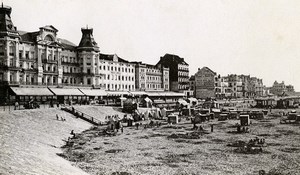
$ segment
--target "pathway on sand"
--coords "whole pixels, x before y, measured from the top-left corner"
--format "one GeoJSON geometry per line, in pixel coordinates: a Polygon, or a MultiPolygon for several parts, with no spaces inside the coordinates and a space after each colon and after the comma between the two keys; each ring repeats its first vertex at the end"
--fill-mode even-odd
{"type": "Polygon", "coordinates": [[[87,174],[80,169],[71,165],[71,163],[57,155],[57,153],[62,153],[60,148],[64,143],[63,139],[67,139],[70,135],[70,131],[72,130],[76,133],[81,132],[91,127],[89,123],[75,118],[74,116],[58,109],[37,109],[35,110],[30,110],[14,111],[10,113],[0,112],[0,166],[0,174],[22,174],[57,175],[61,174],[68,175],[82,175],[87,174]],[[64,122],[56,120],[56,114],[66,119],[64,122]]]}

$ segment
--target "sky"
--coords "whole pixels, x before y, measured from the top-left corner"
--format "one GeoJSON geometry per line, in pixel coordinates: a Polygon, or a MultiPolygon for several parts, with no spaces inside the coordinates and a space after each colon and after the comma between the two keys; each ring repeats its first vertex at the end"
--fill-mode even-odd
{"type": "Polygon", "coordinates": [[[229,74],[241,74],[255,76],[263,79],[263,83],[267,86],[271,86],[275,80],[294,85],[296,91],[300,91],[300,78],[296,77],[300,74],[300,0],[183,0],[49,0],[1,0],[4,4],[12,7],[12,20],[15,26],[20,30],[31,32],[36,31],[42,26],[51,25],[58,29],[58,37],[66,39],[78,45],[81,38],[81,27],[93,28],[93,35],[102,53],[115,54],[129,61],[140,61],[150,64],[156,64],[163,55],[167,53],[174,54],[184,58],[189,65],[190,75],[194,75],[198,69],[207,66],[218,74],[225,76],[229,74]]]}

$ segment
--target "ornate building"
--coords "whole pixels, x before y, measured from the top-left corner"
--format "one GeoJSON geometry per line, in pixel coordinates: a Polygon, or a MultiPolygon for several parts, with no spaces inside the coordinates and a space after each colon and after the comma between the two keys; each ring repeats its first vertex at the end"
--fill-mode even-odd
{"type": "Polygon", "coordinates": [[[100,50],[93,36],[93,29],[89,28],[81,28],[82,37],[78,46],[67,40],[63,39],[57,37],[58,30],[54,26],[50,25],[40,27],[38,31],[31,32],[19,31],[13,24],[11,18],[11,7],[1,5],[0,10],[0,79],[1,84],[0,91],[0,96],[6,96],[8,87],[15,86],[45,86],[49,87],[78,86],[87,86],[109,90],[135,90],[135,65],[125,60],[120,58],[116,55],[110,55],[100,54],[100,50]]]}

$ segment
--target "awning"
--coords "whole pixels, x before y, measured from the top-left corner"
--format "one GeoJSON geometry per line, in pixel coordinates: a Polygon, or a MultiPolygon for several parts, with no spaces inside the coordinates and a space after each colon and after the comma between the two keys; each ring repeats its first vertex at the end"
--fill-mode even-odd
{"type": "Polygon", "coordinates": [[[147,92],[148,96],[162,96],[160,93],[156,92],[147,92]]]}
{"type": "Polygon", "coordinates": [[[129,93],[132,95],[138,96],[147,95],[147,93],[143,91],[130,91],[129,93]]]}
{"type": "Polygon", "coordinates": [[[10,87],[13,92],[18,96],[53,96],[54,94],[47,88],[26,88],[14,87],[10,87]]]}
{"type": "Polygon", "coordinates": [[[197,102],[199,101],[195,98],[192,97],[187,99],[191,102],[197,102]]]}
{"type": "Polygon", "coordinates": [[[84,94],[87,96],[107,96],[107,92],[105,90],[97,89],[86,89],[80,88],[79,90],[84,94]]]}
{"type": "Polygon", "coordinates": [[[166,96],[170,96],[183,97],[184,95],[184,93],[170,92],[165,92],[164,96],[165,95],[166,96]]]}
{"type": "Polygon", "coordinates": [[[79,90],[79,89],[63,88],[49,88],[55,95],[60,96],[84,96],[84,94],[80,91],[79,90]]]}
{"type": "Polygon", "coordinates": [[[129,95],[129,92],[123,91],[106,91],[107,93],[107,95],[114,96],[120,96],[125,95],[129,95]]]}
{"type": "Polygon", "coordinates": [[[144,100],[147,102],[151,102],[153,101],[149,98],[147,96],[144,100]]]}
{"type": "Polygon", "coordinates": [[[181,99],[177,101],[178,103],[184,105],[188,105],[188,103],[184,100],[181,99]]]}

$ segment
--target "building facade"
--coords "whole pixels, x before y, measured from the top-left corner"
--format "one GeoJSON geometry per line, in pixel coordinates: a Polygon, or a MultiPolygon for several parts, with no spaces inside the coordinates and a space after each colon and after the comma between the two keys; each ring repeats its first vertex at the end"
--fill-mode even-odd
{"type": "Polygon", "coordinates": [[[219,92],[219,88],[217,88],[218,84],[217,83],[218,80],[216,72],[213,71],[207,67],[202,67],[204,68],[199,68],[197,73],[195,75],[195,94],[196,98],[200,98],[204,99],[205,98],[216,97],[216,94],[220,92],[222,91],[220,90],[219,92]]]}
{"type": "Polygon", "coordinates": [[[194,97],[195,97],[196,93],[196,88],[195,75],[192,75],[189,80],[189,89],[190,89],[192,93],[191,96],[194,97]]]}
{"type": "Polygon", "coordinates": [[[69,86],[87,86],[109,90],[131,91],[135,90],[135,64],[120,58],[116,55],[112,55],[100,54],[100,50],[93,36],[93,29],[89,28],[81,28],[82,37],[78,46],[65,39],[57,38],[58,29],[51,25],[40,27],[38,31],[31,32],[19,31],[13,24],[11,18],[12,7],[2,5],[0,8],[0,78],[1,85],[0,90],[0,96],[5,96],[7,88],[13,86],[54,86],[58,87],[69,86]]]}
{"type": "Polygon", "coordinates": [[[134,91],[135,89],[135,65],[132,63],[119,57],[115,54],[114,55],[100,54],[99,65],[97,68],[101,75],[102,75],[101,86],[102,87],[107,90],[122,91],[134,91]]]}
{"type": "Polygon", "coordinates": [[[291,85],[285,85],[284,81],[283,81],[280,83],[279,83],[276,81],[274,82],[272,88],[271,86],[269,91],[271,91],[269,92],[275,95],[281,95],[285,93],[286,92],[295,92],[294,89],[295,88],[291,85]]]}
{"type": "Polygon", "coordinates": [[[169,68],[164,67],[162,66],[158,66],[147,64],[140,62],[131,62],[135,64],[135,75],[136,83],[135,81],[136,89],[136,90],[141,91],[157,91],[155,90],[162,91],[169,91],[169,68]]]}
{"type": "Polygon", "coordinates": [[[180,92],[184,92],[188,97],[190,92],[189,87],[189,66],[184,60],[184,58],[180,58],[179,56],[170,54],[166,54],[162,57],[161,57],[159,61],[156,65],[157,66],[165,67],[169,68],[169,87],[171,91],[180,92]]]}

